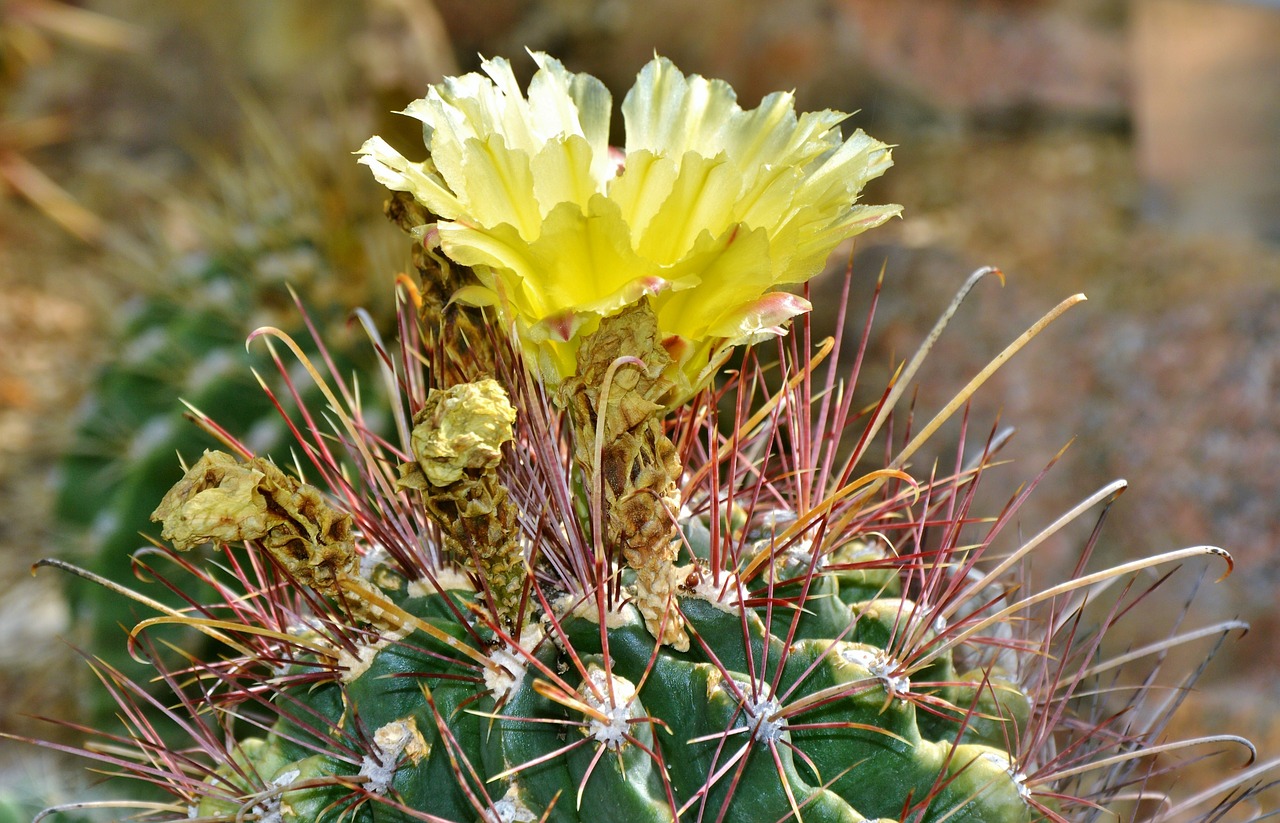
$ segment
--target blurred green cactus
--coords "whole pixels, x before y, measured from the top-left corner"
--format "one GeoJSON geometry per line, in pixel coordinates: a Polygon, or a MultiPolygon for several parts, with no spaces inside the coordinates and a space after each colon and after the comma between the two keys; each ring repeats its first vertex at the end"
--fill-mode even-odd
{"type": "MultiPolygon", "coordinates": [[[[265,146],[282,139],[253,108],[247,108],[260,150],[248,153],[237,169],[215,161],[211,178],[220,190],[206,202],[184,203],[189,238],[174,249],[160,234],[161,250],[119,263],[136,286],[103,348],[108,353],[80,408],[75,436],[58,468],[55,513],[62,530],[66,556],[105,578],[126,584],[135,580],[134,552],[148,545],[149,515],[164,492],[182,475],[174,455],[193,458],[220,441],[190,420],[193,410],[216,410],[219,423],[242,436],[255,452],[286,460],[293,437],[255,374],[265,376],[275,391],[285,392],[269,351],[262,345],[246,347],[248,337],[258,327],[279,325],[292,332],[308,352],[316,350],[300,320],[296,300],[306,305],[310,321],[322,330],[340,369],[374,360],[359,331],[345,329],[353,305],[369,305],[385,323],[389,314],[372,287],[374,266],[387,264],[392,232],[377,215],[354,213],[364,198],[351,175],[325,175],[330,192],[305,177],[321,177],[307,152],[298,148],[289,159],[299,165],[283,169],[265,146]]],[[[120,628],[141,618],[129,599],[103,587],[73,580],[71,598],[80,641],[113,664],[131,669],[120,628]]],[[[179,593],[162,593],[159,599],[173,606],[186,605],[179,593]]],[[[316,400],[310,381],[296,373],[291,377],[316,400]]]]}

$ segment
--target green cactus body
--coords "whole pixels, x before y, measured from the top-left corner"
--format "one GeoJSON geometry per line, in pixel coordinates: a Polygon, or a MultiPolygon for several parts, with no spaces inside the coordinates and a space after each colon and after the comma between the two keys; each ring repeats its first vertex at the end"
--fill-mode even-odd
{"type": "MultiPolygon", "coordinates": [[[[287,712],[307,721],[280,720],[266,740],[254,738],[239,748],[263,790],[280,789],[281,820],[410,820],[392,805],[428,812],[436,819],[467,823],[480,818],[467,793],[540,817],[550,808],[549,821],[781,820],[790,815],[793,801],[806,821],[896,820],[914,804],[924,810],[917,820],[1030,821],[1037,815],[1020,792],[1007,749],[967,741],[975,729],[937,720],[926,737],[908,695],[889,696],[884,676],[868,666],[883,646],[817,637],[798,639],[788,648],[778,634],[767,632],[760,608],[740,611],[695,597],[685,597],[680,608],[701,642],[685,653],[656,647],[638,611],[628,605],[608,621],[606,655],[598,622],[569,614],[556,621],[555,635],[529,651],[544,669],[529,665],[498,706],[469,663],[436,638],[417,630],[380,648],[359,675],[282,697],[282,706],[298,701],[308,710],[287,712]],[[379,783],[328,739],[356,745],[362,734],[408,720],[423,738],[415,758],[393,753],[379,783]],[[389,805],[360,804],[342,788],[287,790],[281,779],[295,774],[374,784],[389,805]],[[545,671],[557,672],[570,693],[602,715],[596,718],[547,697],[545,671]],[[768,716],[784,707],[766,696],[785,693],[787,705],[816,703],[783,720],[768,716]],[[321,794],[334,806],[316,814],[321,794]],[[325,736],[302,730],[327,725],[325,736]],[[660,772],[666,766],[671,798],[660,772]]],[[[406,582],[384,568],[376,576],[399,607],[464,644],[470,641],[440,593],[408,598],[406,582]]],[[[851,605],[864,614],[887,608],[883,600],[851,605]]],[[[471,599],[454,591],[447,595],[461,608],[471,599]]]]}
{"type": "MultiPolygon", "coordinates": [[[[216,439],[184,417],[185,409],[173,402],[179,396],[198,409],[217,409],[219,424],[244,436],[258,454],[280,454],[292,436],[251,372],[270,374],[275,369],[261,345],[246,353],[244,341],[256,323],[239,308],[256,300],[254,283],[236,279],[234,273],[211,263],[201,274],[201,285],[182,297],[153,297],[121,331],[121,357],[104,367],[83,410],[76,439],[60,468],[62,483],[57,502],[57,515],[88,570],[114,581],[128,583],[134,580],[133,553],[146,544],[147,516],[165,490],[182,475],[173,455],[198,456],[203,449],[218,445],[216,439]]],[[[122,596],[99,586],[78,582],[71,585],[70,600],[75,605],[77,625],[88,628],[88,642],[112,664],[135,672],[121,643],[121,624],[132,624],[147,615],[122,596]]],[[[186,604],[177,594],[163,593],[161,599],[176,607],[186,604]]],[[[210,595],[197,586],[186,593],[198,600],[210,595]]]]}

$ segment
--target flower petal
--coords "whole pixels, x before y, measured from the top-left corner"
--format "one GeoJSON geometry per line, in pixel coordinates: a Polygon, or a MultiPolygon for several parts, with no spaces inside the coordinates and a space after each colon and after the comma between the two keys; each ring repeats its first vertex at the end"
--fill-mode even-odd
{"type": "Polygon", "coordinates": [[[590,145],[581,135],[570,135],[550,139],[533,159],[532,168],[534,194],[543,219],[560,203],[572,203],[585,212],[590,201],[602,188],[594,176],[592,168],[593,155],[590,145]]]}
{"type": "Polygon", "coordinates": [[[626,153],[644,150],[678,159],[690,151],[713,158],[724,149],[723,131],[727,123],[742,112],[736,101],[736,92],[723,80],[709,80],[697,75],[687,77],[666,58],[656,57],[640,71],[634,86],[624,100],[622,107],[626,132],[626,153]]]}
{"type": "Polygon", "coordinates": [[[554,207],[543,223],[541,234],[534,242],[528,242],[510,225],[499,225],[492,228],[473,227],[457,223],[440,225],[442,248],[449,257],[462,264],[488,270],[476,272],[490,288],[501,280],[509,295],[524,295],[512,305],[527,313],[526,319],[533,324],[570,306],[603,314],[616,310],[627,304],[619,302],[626,286],[634,281],[661,275],[659,267],[636,254],[630,247],[630,235],[616,205],[600,194],[591,198],[587,215],[576,204],[565,202],[554,207]]]}
{"type": "Polygon", "coordinates": [[[788,238],[787,243],[774,242],[775,255],[781,260],[785,259],[785,265],[781,266],[775,284],[802,283],[820,273],[825,267],[832,250],[840,243],[901,214],[901,205],[855,206],[834,222],[821,210],[815,207],[802,208],[787,225],[778,228],[777,239],[788,238]]]}
{"type": "Polygon", "coordinates": [[[704,233],[712,237],[720,237],[730,225],[741,184],[741,178],[723,156],[707,158],[688,151],[680,162],[678,174],[672,184],[670,193],[639,238],[638,250],[640,254],[663,265],[673,264],[689,253],[698,237],[704,233]]]}
{"type": "Polygon", "coordinates": [[[623,171],[608,185],[608,197],[618,204],[623,220],[630,226],[636,244],[653,218],[659,211],[671,192],[678,170],[675,162],[668,158],[658,156],[646,149],[625,155],[623,171]]]}
{"type": "Polygon", "coordinates": [[[749,303],[737,306],[733,311],[722,314],[707,330],[709,336],[725,339],[730,346],[751,344],[784,333],[784,324],[796,316],[810,311],[812,307],[808,300],[788,292],[770,292],[749,303]]]}
{"type": "Polygon", "coordinates": [[[614,176],[614,165],[610,159],[608,141],[613,100],[606,87],[596,78],[586,74],[577,74],[566,71],[560,62],[541,52],[530,52],[539,69],[529,84],[529,100],[541,133],[546,140],[577,135],[585,139],[592,157],[592,176],[598,182],[597,190],[603,190],[603,184],[614,176]]]}
{"type": "Polygon", "coordinates": [[[508,148],[501,134],[492,134],[482,141],[474,138],[466,140],[462,155],[466,186],[459,197],[474,220],[482,225],[494,226],[504,224],[515,226],[526,241],[536,239],[542,229],[542,218],[534,192],[534,179],[530,157],[524,150],[508,148]]]}
{"type": "Polygon", "coordinates": [[[700,237],[692,254],[671,272],[686,271],[697,281],[696,287],[664,293],[652,301],[661,331],[694,340],[705,338],[722,317],[753,301],[771,287],[773,266],[770,256],[768,235],[765,229],[750,230],[736,225],[714,240],[707,232],[700,237]]]}
{"type": "Polygon", "coordinates": [[[450,220],[464,213],[465,209],[454,194],[432,170],[430,164],[409,161],[378,136],[368,139],[356,153],[359,157],[358,162],[371,168],[376,180],[390,190],[409,192],[433,214],[450,220]]]}

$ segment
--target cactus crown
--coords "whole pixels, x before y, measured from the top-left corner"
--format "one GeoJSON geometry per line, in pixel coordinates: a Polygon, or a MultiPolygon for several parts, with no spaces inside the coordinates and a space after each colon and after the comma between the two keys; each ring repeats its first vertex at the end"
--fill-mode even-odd
{"type": "MultiPolygon", "coordinates": [[[[756,337],[739,325],[687,325],[715,310],[745,318],[774,285],[807,279],[838,240],[896,212],[853,205],[858,188],[888,162],[883,147],[861,134],[842,142],[833,112],[795,117],[785,95],[744,113],[724,83],[684,77],[663,59],[649,65],[627,101],[626,171],[605,162],[608,95],[599,84],[536,54],[540,69],[525,99],[502,61],[436,88],[408,111],[424,121],[432,159],[414,164],[372,141],[363,158],[399,195],[389,212],[414,232],[422,288],[400,281],[399,348],[373,341],[383,366],[379,391],[318,368],[287,335],[268,329],[258,336],[294,349],[329,404],[323,415],[292,398],[276,397],[298,439],[295,466],[274,465],[203,417],[228,451],[205,453],[155,511],[168,540],[145,565],[159,575],[169,563],[215,594],[177,609],[135,594],[162,614],[134,628],[131,639],[171,693],[165,700],[103,663],[97,672],[119,702],[129,731],[83,753],[163,790],[167,799],[137,804],[146,820],[292,821],[1014,821],[1090,819],[1101,808],[1139,820],[1208,819],[1248,794],[1160,800],[1154,755],[1170,710],[1133,711],[1160,683],[1160,658],[1133,681],[1096,685],[1140,656],[1109,659],[1104,635],[1159,586],[1140,582],[1147,570],[1225,551],[1200,546],[1089,573],[1089,542],[1071,576],[1045,588],[1029,587],[1024,563],[1071,521],[1113,500],[1123,484],[1106,487],[1027,541],[1008,529],[1029,488],[991,518],[972,510],[1001,440],[959,441],[954,462],[921,478],[908,472],[910,458],[965,402],[980,378],[899,446],[893,411],[920,363],[917,356],[869,407],[854,398],[866,337],[846,369],[840,335],[814,346],[806,316],[768,365],[747,349],[738,368],[709,383],[707,369],[725,347],[756,337]],[[663,203],[662,224],[713,225],[670,254],[635,263],[655,241],[620,216],[663,203]],[[729,285],[713,254],[743,231],[766,262],[758,283],[729,285]],[[221,647],[215,659],[167,655],[147,634],[167,622],[197,628],[221,647]],[[606,250],[633,269],[560,271],[583,260],[549,254],[568,242],[606,250]],[[521,182],[536,196],[573,168],[582,191],[501,202],[490,189],[521,182]],[[1084,623],[1108,581],[1125,582],[1093,632],[1084,623]],[[622,195],[649,164],[644,186],[665,180],[663,196],[622,195]],[[216,560],[191,563],[182,550],[212,541],[216,560]],[[782,205],[772,217],[753,211],[743,194],[782,205]],[[371,422],[373,405],[390,413],[394,434],[371,422]],[[568,311],[577,317],[559,337],[549,329],[568,311]],[[164,732],[156,717],[180,729],[181,743],[164,732]],[[630,246],[604,242],[625,229],[630,246]],[[1119,710],[1102,692],[1124,694],[1119,710]]],[[[1077,300],[1070,299],[1012,344],[999,364],[1077,300]]]]}

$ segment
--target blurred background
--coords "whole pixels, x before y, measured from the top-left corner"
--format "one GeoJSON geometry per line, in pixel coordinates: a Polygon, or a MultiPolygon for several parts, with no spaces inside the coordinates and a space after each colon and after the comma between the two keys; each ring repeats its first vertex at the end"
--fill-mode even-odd
{"type": "MultiPolygon", "coordinates": [[[[312,301],[385,306],[392,276],[407,265],[406,241],[380,217],[383,193],[349,154],[376,131],[415,156],[423,155],[415,121],[391,116],[441,76],[475,69],[481,54],[509,56],[526,78],[533,70],[524,47],[551,51],[573,70],[594,73],[620,98],[655,49],[686,71],[728,79],[747,108],[769,91],[794,88],[800,108],[857,111],[850,124],[895,145],[895,167],[866,192],[866,201],[903,203],[905,218],[862,237],[853,257],[860,300],[883,265],[886,288],[874,329],[868,390],[877,391],[895,359],[907,358],[971,270],[988,263],[1001,267],[1008,283],[982,282],[943,338],[922,375],[916,406],[930,416],[992,356],[1063,297],[1083,291],[1090,299],[1050,328],[980,392],[971,416],[979,432],[999,421],[1018,430],[988,491],[996,506],[1075,439],[1020,516],[1020,531],[1032,535],[1064,509],[1117,476],[1131,483],[1110,514],[1098,552],[1112,561],[1208,542],[1233,552],[1238,573],[1198,592],[1197,619],[1243,618],[1254,631],[1225,645],[1191,700],[1183,734],[1234,730],[1280,755],[1280,648],[1274,639],[1280,628],[1280,292],[1280,3],[1237,0],[897,0],[360,0],[0,0],[0,707],[0,732],[76,738],[25,716],[82,714],[89,677],[70,645],[85,636],[57,573],[27,574],[36,558],[82,552],[107,526],[66,516],[66,455],[95,413],[100,370],[127,355],[138,309],[216,257],[229,277],[308,282],[312,301]]],[[[1,743],[0,782],[54,802],[84,780],[30,747],[1,743]]],[[[1163,636],[1180,615],[1181,599],[1138,620],[1133,644],[1163,636]]],[[[273,319],[257,292],[183,299],[223,299],[243,319],[273,319]]],[[[88,512],[113,495],[109,473],[70,495],[88,512]]],[[[122,453],[136,457],[157,443],[134,435],[122,453]]],[[[1073,562],[1070,540],[1042,568],[1073,562]]]]}

